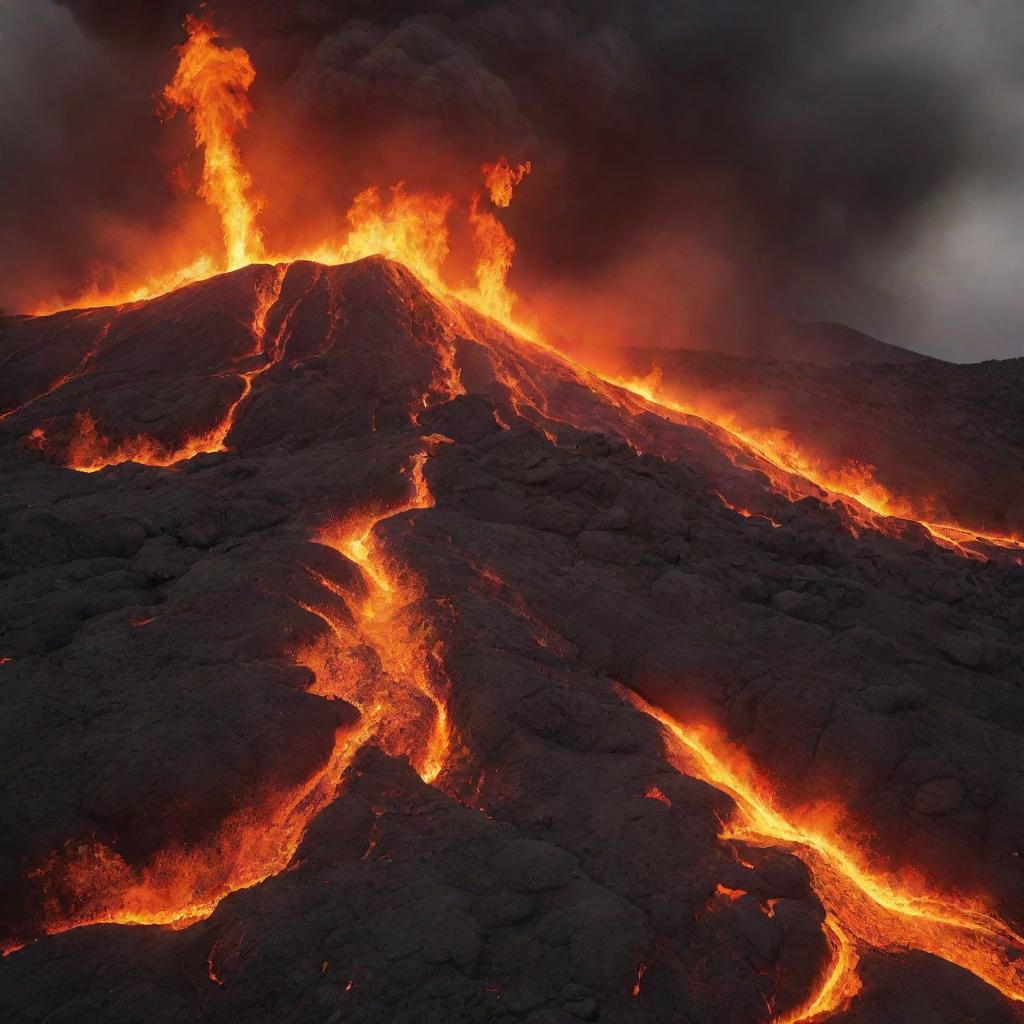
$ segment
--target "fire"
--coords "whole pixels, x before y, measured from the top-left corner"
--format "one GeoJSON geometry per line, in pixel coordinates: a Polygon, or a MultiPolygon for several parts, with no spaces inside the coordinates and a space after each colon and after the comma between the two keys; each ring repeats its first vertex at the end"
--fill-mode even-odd
{"type": "Polygon", "coordinates": [[[153,466],[166,467],[203,453],[223,450],[223,435],[227,432],[218,429],[188,439],[181,447],[158,441],[144,433],[116,440],[109,437],[101,430],[95,417],[86,411],[76,414],[71,439],[67,448],[66,466],[87,473],[96,472],[108,466],[133,461],[153,466]]]}
{"type": "MultiPolygon", "coordinates": [[[[545,344],[533,327],[518,321],[514,311],[516,297],[506,284],[516,244],[493,212],[483,209],[479,193],[470,200],[468,218],[476,254],[473,285],[452,285],[446,280],[445,265],[449,255],[448,221],[456,203],[451,195],[410,194],[398,183],[386,198],[374,186],[356,196],[347,215],[348,234],[342,239],[329,237],[301,252],[269,252],[256,221],[260,204],[251,198],[252,181],[244,167],[235,138],[253,111],[247,95],[256,73],[245,49],[225,47],[208,17],[189,16],[185,24],[188,39],[178,49],[179,65],[161,100],[161,112],[186,111],[204,160],[201,196],[219,213],[224,243],[223,252],[198,252],[185,267],[172,268],[106,294],[94,288],[80,296],[78,304],[123,303],[157,295],[193,280],[262,260],[283,264],[303,259],[327,263],[347,262],[380,253],[411,268],[438,297],[460,301],[533,342],[545,344]]],[[[643,379],[627,379],[589,369],[593,379],[622,388],[645,399],[660,411],[697,416],[729,431],[740,444],[775,467],[779,474],[772,484],[787,497],[801,497],[817,488],[829,497],[852,500],[876,528],[885,516],[919,521],[940,544],[970,557],[982,557],[974,542],[1024,550],[1024,537],[986,534],[934,519],[928,511],[897,497],[874,478],[872,466],[850,462],[836,466],[814,459],[783,431],[745,428],[729,410],[703,408],[664,396],[659,372],[643,379]],[[811,487],[794,488],[794,475],[811,487]]],[[[243,375],[243,393],[219,427],[175,447],[141,436],[116,442],[104,436],[95,420],[83,419],[72,449],[71,466],[88,472],[129,459],[163,467],[202,452],[223,450],[237,406],[249,395],[253,375],[243,375]]],[[[484,182],[492,206],[505,209],[532,167],[529,161],[513,165],[504,157],[483,166],[484,182]]],[[[453,365],[447,366],[451,395],[462,393],[453,365]]],[[[519,381],[504,380],[518,401],[519,381]]],[[[63,304],[52,304],[39,312],[63,308],[63,304]]]]}
{"type": "Polygon", "coordinates": [[[856,944],[887,950],[920,950],[962,967],[1013,1000],[1024,1000],[1024,939],[981,906],[959,896],[934,892],[904,875],[887,874],[870,866],[861,850],[822,814],[789,813],[779,808],[746,759],[707,731],[685,726],[669,714],[627,691],[626,696],[638,709],[656,719],[665,729],[669,753],[682,771],[699,778],[731,796],[737,805],[734,817],[724,824],[722,838],[789,850],[806,864],[816,893],[826,911],[825,927],[833,954],[831,968],[805,1007],[779,1020],[788,1024],[843,1007],[858,990],[856,944]]]}
{"type": "Polygon", "coordinates": [[[349,233],[334,262],[348,262],[374,255],[383,255],[401,262],[435,289],[442,289],[441,268],[449,253],[447,220],[453,203],[452,196],[409,195],[401,183],[392,188],[390,197],[385,203],[378,188],[371,187],[356,197],[348,214],[349,233]]]}
{"type": "Polygon", "coordinates": [[[515,243],[503,225],[492,213],[479,210],[480,199],[477,195],[473,199],[470,211],[470,221],[477,253],[477,262],[475,270],[476,285],[474,290],[463,290],[458,293],[460,298],[489,316],[503,323],[514,323],[513,308],[515,297],[509,290],[506,283],[515,251],[515,243]]]}
{"type": "Polygon", "coordinates": [[[207,18],[190,15],[185,24],[189,39],[179,48],[180,62],[174,77],[163,93],[163,109],[171,115],[178,109],[185,111],[194,130],[196,145],[204,150],[204,165],[200,194],[219,212],[222,224],[225,250],[222,270],[236,269],[259,260],[263,254],[263,241],[255,223],[257,207],[248,196],[253,181],[244,169],[234,137],[238,130],[245,127],[252,109],[247,93],[255,78],[255,71],[247,52],[241,48],[227,49],[217,44],[219,34],[207,18]]]}
{"type": "MultiPolygon", "coordinates": [[[[449,254],[448,220],[456,203],[451,195],[410,194],[400,182],[386,195],[375,185],[356,195],[346,216],[347,232],[343,238],[329,236],[297,252],[270,249],[256,223],[261,204],[251,197],[252,179],[244,167],[235,135],[246,126],[252,108],[247,94],[256,74],[246,50],[221,46],[221,36],[208,17],[190,16],[185,24],[188,39],[178,48],[179,64],[173,79],[162,94],[159,112],[170,116],[178,110],[186,112],[204,158],[200,195],[219,215],[223,238],[223,252],[198,251],[185,266],[176,265],[115,288],[91,287],[79,295],[73,306],[121,305],[163,294],[188,283],[261,261],[282,264],[302,260],[326,263],[343,263],[381,254],[408,266],[438,295],[458,299],[510,327],[532,333],[512,317],[515,297],[505,285],[516,244],[493,213],[482,210],[479,194],[470,200],[468,217],[477,257],[473,285],[449,284],[444,270],[449,254]]],[[[529,161],[512,167],[504,157],[483,167],[485,185],[494,207],[508,208],[515,188],[530,171],[529,161]]],[[[173,454],[136,444],[139,460],[164,466],[173,454]]],[[[69,307],[66,302],[54,301],[38,305],[36,313],[42,315],[69,307]]]]}
{"type": "Polygon", "coordinates": [[[507,158],[503,156],[494,164],[486,164],[482,167],[485,177],[485,185],[488,191],[491,201],[495,206],[505,208],[510,207],[514,187],[518,186],[532,170],[531,162],[527,161],[514,167],[509,164],[507,158]]]}

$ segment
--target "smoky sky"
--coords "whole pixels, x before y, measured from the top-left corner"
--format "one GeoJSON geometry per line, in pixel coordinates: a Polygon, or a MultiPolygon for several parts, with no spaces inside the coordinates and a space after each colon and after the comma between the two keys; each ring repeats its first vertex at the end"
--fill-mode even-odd
{"type": "MultiPolygon", "coordinates": [[[[257,70],[250,127],[239,140],[255,181],[283,182],[262,216],[271,237],[344,202],[366,184],[393,182],[467,193],[478,184],[480,164],[502,153],[535,167],[505,218],[519,245],[514,282],[532,300],[579,313],[565,320],[587,330],[587,309],[616,307],[615,323],[631,343],[712,345],[724,333],[750,335],[780,316],[839,319],[898,344],[961,360],[1023,354],[1020,326],[1024,305],[1018,241],[1024,209],[1016,184],[1022,163],[1024,32],[1015,0],[969,3],[964,0],[568,0],[491,3],[340,0],[219,0],[209,8],[232,42],[247,47],[257,70]]],[[[87,281],[98,265],[125,263],[146,233],[167,230],[189,198],[170,186],[170,172],[190,145],[186,126],[161,124],[153,115],[154,97],[173,71],[182,22],[195,3],[117,0],[8,0],[0,15],[0,81],[6,97],[0,117],[0,306],[11,308],[87,281]]]]}

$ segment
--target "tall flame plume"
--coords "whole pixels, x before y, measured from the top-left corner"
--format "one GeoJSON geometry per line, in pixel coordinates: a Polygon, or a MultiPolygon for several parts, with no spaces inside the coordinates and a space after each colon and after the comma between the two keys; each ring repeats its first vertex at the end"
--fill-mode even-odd
{"type": "Polygon", "coordinates": [[[253,183],[242,164],[241,155],[235,141],[235,134],[246,126],[252,107],[247,94],[255,78],[255,71],[247,52],[241,48],[227,49],[217,44],[219,34],[207,18],[190,15],[186,21],[187,41],[179,48],[180,62],[173,79],[162,94],[162,110],[171,116],[179,109],[185,112],[193,129],[196,145],[203,150],[204,161],[200,194],[220,215],[225,249],[222,270],[233,270],[260,260],[264,254],[263,240],[256,224],[258,208],[249,195],[253,183]]]}

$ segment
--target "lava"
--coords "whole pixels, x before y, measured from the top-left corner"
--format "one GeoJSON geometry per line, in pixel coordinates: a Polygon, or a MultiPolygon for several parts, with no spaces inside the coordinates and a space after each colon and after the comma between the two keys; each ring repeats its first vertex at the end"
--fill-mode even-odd
{"type": "Polygon", "coordinates": [[[269,279],[257,286],[251,330],[254,344],[246,359],[263,356],[265,361],[259,368],[239,373],[242,387],[238,397],[231,402],[221,420],[214,426],[173,445],[144,434],[113,440],[101,431],[95,418],[89,412],[78,412],[65,456],[65,466],[81,472],[92,473],[112,465],[131,461],[152,466],[167,467],[201,454],[226,450],[227,437],[233,425],[238,410],[251,392],[254,379],[268,370],[280,360],[285,349],[282,341],[288,326],[288,317],[284,318],[273,339],[267,339],[267,318],[280,297],[286,269],[285,265],[277,265],[269,279]]]}
{"type": "Polygon", "coordinates": [[[805,1002],[793,1010],[776,1018],[772,1024],[797,1024],[826,1016],[849,1004],[862,988],[857,971],[859,960],[854,944],[831,915],[826,915],[823,926],[831,951],[831,960],[827,971],[816,989],[805,1002]]]}
{"type": "Polygon", "coordinates": [[[346,766],[367,737],[365,725],[358,723],[354,727],[338,729],[332,753],[320,771],[291,791],[248,807],[228,817],[210,840],[188,847],[175,847],[160,851],[143,867],[130,866],[116,850],[100,841],[69,843],[27,876],[37,881],[43,891],[41,931],[49,935],[92,924],[157,925],[181,928],[207,917],[228,894],[254,885],[286,869],[310,822],[331,799],[346,766]]]}
{"type": "MultiPolygon", "coordinates": [[[[396,506],[348,519],[317,534],[313,542],[332,546],[358,566],[367,588],[364,597],[351,598],[334,582],[320,578],[326,592],[345,596],[356,627],[346,632],[328,604],[308,609],[331,627],[323,641],[293,654],[296,662],[312,669],[317,679],[311,691],[326,698],[350,700],[360,711],[359,721],[337,729],[332,753],[314,775],[289,792],[253,802],[224,821],[213,838],[195,846],[162,850],[140,869],[128,864],[114,848],[96,841],[69,843],[27,876],[36,880],[44,894],[42,931],[49,935],[97,923],[162,925],[182,928],[209,916],[226,896],[278,874],[289,865],[311,821],[336,796],[339,782],[356,752],[367,742],[377,742],[391,754],[407,754],[425,781],[434,782],[446,766],[452,747],[452,731],[443,697],[445,682],[437,641],[415,607],[423,595],[412,574],[387,556],[374,535],[379,523],[407,512],[432,507],[433,500],[423,474],[427,450],[414,456],[409,472],[411,496],[396,506]],[[361,645],[371,648],[379,664],[378,671],[352,655],[361,645]],[[351,671],[338,672],[344,663],[351,671]]],[[[448,441],[433,435],[423,440],[430,446],[448,441]]]]}
{"type": "Polygon", "coordinates": [[[823,823],[823,815],[802,815],[782,811],[744,758],[706,731],[688,727],[628,690],[624,694],[633,705],[665,727],[669,753],[681,771],[698,778],[731,796],[737,805],[734,816],[723,825],[722,839],[789,850],[808,867],[813,887],[826,912],[825,929],[833,953],[832,962],[817,991],[798,1012],[778,1019],[787,1024],[841,1008],[858,991],[856,943],[883,950],[920,950],[961,966],[1012,1000],[1024,1000],[1024,938],[980,906],[958,896],[933,892],[903,875],[888,874],[870,867],[861,851],[835,825],[823,823]]]}
{"type": "MultiPolygon", "coordinates": [[[[379,254],[409,266],[438,295],[460,298],[485,314],[524,331],[511,317],[515,297],[504,284],[516,245],[492,213],[481,210],[480,196],[472,198],[469,220],[478,255],[473,286],[450,286],[442,270],[449,253],[448,217],[455,203],[451,195],[409,194],[399,182],[386,198],[379,187],[371,186],[355,197],[346,216],[348,231],[344,238],[329,236],[300,250],[286,251],[269,247],[256,223],[261,204],[249,195],[253,183],[243,164],[235,136],[245,126],[252,108],[247,95],[256,73],[245,49],[220,46],[221,35],[207,17],[190,16],[185,24],[187,40],[178,50],[180,61],[173,79],[164,91],[157,112],[168,115],[179,109],[187,111],[198,148],[204,153],[203,180],[198,194],[218,213],[224,244],[219,252],[202,248],[184,266],[174,265],[130,283],[120,282],[116,287],[87,289],[70,304],[59,299],[39,304],[34,311],[41,316],[64,309],[123,304],[164,294],[185,284],[255,263],[285,264],[302,260],[330,264],[346,263],[379,254]]],[[[530,170],[529,163],[512,168],[504,158],[482,168],[493,206],[509,206],[513,189],[530,170]]]]}
{"type": "Polygon", "coordinates": [[[111,317],[100,329],[91,343],[81,357],[75,367],[59,376],[42,391],[32,396],[27,400],[0,413],[0,422],[47,397],[57,391],[72,380],[80,376],[90,365],[101,348],[120,312],[119,308],[115,307],[111,317]]]}
{"type": "MultiPolygon", "coordinates": [[[[984,557],[984,553],[971,547],[974,542],[1024,553],[1024,537],[1012,534],[1004,535],[969,528],[962,525],[935,521],[927,508],[923,510],[908,500],[899,498],[875,479],[872,466],[852,461],[836,466],[808,454],[791,435],[780,429],[754,429],[743,424],[732,411],[717,408],[709,409],[703,401],[684,403],[664,393],[660,371],[656,369],[645,378],[632,378],[594,372],[603,380],[642,398],[658,409],[707,421],[727,432],[736,442],[785,476],[785,480],[778,477],[772,480],[775,489],[786,498],[802,497],[814,491],[793,492],[794,478],[807,482],[829,500],[852,501],[866,511],[869,524],[885,531],[881,521],[890,518],[912,521],[922,525],[937,543],[969,557],[984,557]]],[[[730,506],[745,516],[751,515],[750,511],[730,506]]]]}
{"type": "MultiPolygon", "coordinates": [[[[408,755],[422,778],[432,784],[447,764],[452,745],[452,732],[444,699],[446,682],[429,625],[415,613],[415,606],[423,597],[422,590],[411,573],[388,558],[373,533],[382,521],[406,512],[430,508],[434,502],[422,472],[428,452],[420,452],[411,464],[412,495],[401,505],[385,512],[358,515],[319,531],[316,541],[337,551],[360,568],[367,589],[364,596],[355,599],[328,582],[327,587],[342,597],[353,619],[354,631],[335,613],[319,611],[335,636],[344,636],[370,647],[379,662],[379,672],[372,675],[367,688],[367,675],[353,672],[349,658],[339,661],[330,648],[315,645],[296,656],[317,674],[317,686],[356,705],[376,732],[379,744],[389,753],[408,755]],[[416,727],[417,720],[430,719],[424,737],[416,727]]],[[[447,440],[432,436],[428,441],[442,444],[447,440]]]]}
{"type": "MultiPolygon", "coordinates": [[[[455,205],[451,195],[409,194],[400,183],[386,197],[373,186],[356,196],[347,214],[346,238],[328,237],[300,252],[272,252],[256,224],[260,203],[251,197],[252,181],[244,167],[236,139],[252,111],[247,93],[257,74],[245,49],[224,47],[209,17],[190,16],[185,23],[187,39],[178,49],[179,65],[161,100],[160,112],[186,111],[204,158],[201,196],[219,215],[223,239],[222,252],[198,251],[188,265],[104,294],[92,291],[80,296],[76,305],[125,302],[162,293],[187,282],[264,260],[280,266],[301,259],[330,264],[349,262],[373,255],[384,255],[408,266],[441,300],[456,300],[553,352],[536,331],[515,316],[516,297],[507,283],[516,243],[479,194],[472,197],[467,215],[476,255],[473,285],[450,285],[443,270],[449,255],[448,219],[455,205]]],[[[660,375],[630,380],[567,362],[581,372],[581,381],[617,404],[621,401],[608,387],[626,390],[663,415],[696,417],[711,429],[724,430],[736,445],[768,469],[774,491],[791,500],[811,495],[843,501],[850,518],[885,531],[888,516],[920,522],[938,544],[968,557],[985,557],[985,545],[1024,552],[1024,538],[980,532],[952,523],[938,522],[882,487],[865,464],[830,466],[812,458],[783,431],[745,429],[730,412],[684,404],[661,393],[660,375]]],[[[87,472],[129,459],[163,467],[204,452],[223,450],[235,413],[250,391],[254,374],[242,374],[243,391],[219,425],[175,446],[142,435],[118,440],[107,438],[87,412],[81,413],[69,465],[87,472]]],[[[488,200],[496,210],[509,207],[515,190],[532,170],[530,162],[513,165],[504,157],[482,167],[488,200]]],[[[548,417],[544,401],[523,394],[524,381],[505,369],[502,378],[517,412],[527,406],[548,417]]],[[[450,397],[463,392],[450,352],[443,367],[450,397]]],[[[82,366],[51,387],[48,394],[81,372],[82,366]]],[[[37,311],[50,312],[67,304],[57,302],[37,311]]]]}

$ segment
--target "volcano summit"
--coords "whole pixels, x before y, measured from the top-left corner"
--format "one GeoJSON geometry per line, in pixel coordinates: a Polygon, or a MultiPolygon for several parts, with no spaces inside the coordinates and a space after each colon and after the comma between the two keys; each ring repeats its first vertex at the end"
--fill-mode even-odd
{"type": "MultiPolygon", "coordinates": [[[[598,375],[430,287],[403,265],[377,256],[346,264],[256,264],[141,302],[2,321],[3,628],[0,637],[3,742],[0,1007],[8,1021],[526,1021],[915,1022],[1020,1021],[1024,997],[1021,770],[1024,596],[1019,509],[1000,499],[957,502],[956,484],[977,489],[979,461],[951,450],[947,507],[975,517],[959,525],[891,515],[743,430],[685,409],[686,379],[664,380],[665,400],[637,384],[598,375]]],[[[1021,457],[1018,363],[999,364],[1008,386],[997,402],[976,368],[913,363],[855,371],[920,402],[955,393],[964,431],[1021,457]]],[[[847,392],[842,417],[877,428],[886,406],[847,392]]],[[[788,378],[824,389],[820,368],[775,364],[788,378]]],[[[708,355],[738,381],[757,364],[708,355]]]]}

